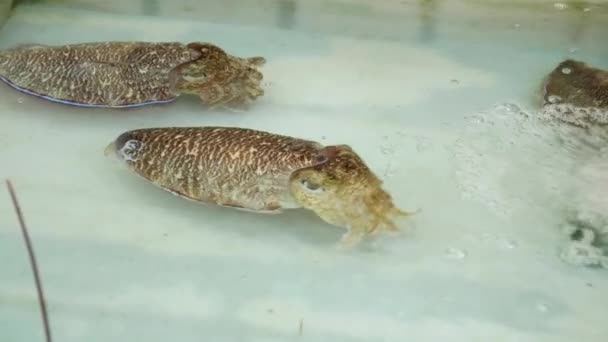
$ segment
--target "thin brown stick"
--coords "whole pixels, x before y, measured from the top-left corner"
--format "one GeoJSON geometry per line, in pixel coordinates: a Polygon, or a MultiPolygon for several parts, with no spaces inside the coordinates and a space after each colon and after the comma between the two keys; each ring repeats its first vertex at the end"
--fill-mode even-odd
{"type": "Polygon", "coordinates": [[[50,327],[46,306],[39,274],[35,256],[23,215],[20,207],[13,187],[10,180],[6,180],[6,185],[10,194],[15,211],[18,218],[22,233],[28,252],[38,294],[38,298],[41,311],[42,320],[44,325],[45,337],[46,342],[52,342],[50,327]]]}

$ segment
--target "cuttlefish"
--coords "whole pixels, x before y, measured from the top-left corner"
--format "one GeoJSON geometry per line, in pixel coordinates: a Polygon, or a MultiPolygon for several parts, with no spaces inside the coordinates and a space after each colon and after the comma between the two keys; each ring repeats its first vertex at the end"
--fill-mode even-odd
{"type": "Polygon", "coordinates": [[[314,211],[324,222],[347,229],[338,246],[347,248],[354,247],[367,235],[383,231],[399,231],[393,220],[399,216],[406,216],[412,214],[397,208],[393,203],[392,197],[382,189],[382,182],[370,169],[355,151],[347,145],[324,146],[313,141],[244,128],[216,127],[167,127],[139,129],[124,132],[106,147],[106,155],[116,156],[130,170],[155,185],[180,197],[199,202],[261,213],[279,213],[287,209],[303,208],[314,211]]]}
{"type": "Polygon", "coordinates": [[[608,125],[608,71],[593,67],[586,63],[579,61],[568,59],[559,63],[543,80],[541,112],[564,122],[577,126],[585,128],[595,125],[608,125]]]}
{"type": "Polygon", "coordinates": [[[261,84],[264,75],[257,69],[266,63],[263,57],[242,58],[230,55],[218,46],[209,43],[199,42],[184,44],[177,42],[93,42],[58,46],[31,44],[0,50],[0,79],[19,91],[55,102],[84,107],[101,107],[124,108],[172,102],[181,94],[197,95],[204,105],[211,107],[219,106],[231,108],[242,108],[264,94],[261,84]]]}
{"type": "Polygon", "coordinates": [[[585,157],[578,162],[572,176],[573,184],[571,198],[564,230],[570,240],[560,251],[560,257],[566,262],[580,265],[608,267],[608,201],[606,200],[608,192],[608,161],[608,71],[594,67],[584,62],[568,59],[559,63],[544,79],[542,90],[541,114],[573,127],[573,130],[568,130],[568,141],[580,141],[585,148],[576,152],[584,152],[585,157]]]}

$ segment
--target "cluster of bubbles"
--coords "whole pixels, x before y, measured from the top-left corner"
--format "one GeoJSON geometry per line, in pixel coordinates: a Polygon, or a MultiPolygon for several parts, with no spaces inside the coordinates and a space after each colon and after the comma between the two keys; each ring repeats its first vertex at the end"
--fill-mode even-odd
{"type": "MultiPolygon", "coordinates": [[[[608,162],[601,165],[596,160],[608,160],[608,130],[598,125],[577,125],[564,119],[564,108],[551,107],[541,110],[524,110],[514,103],[498,104],[491,109],[467,117],[464,131],[451,150],[455,166],[454,176],[463,198],[481,203],[497,215],[508,218],[522,211],[550,212],[562,216],[563,224],[561,232],[565,238],[564,244],[558,253],[562,260],[571,264],[608,267],[608,200],[602,201],[601,193],[608,193],[608,176],[600,179],[601,172],[594,172],[608,166],[608,162]]],[[[596,123],[604,119],[599,112],[586,111],[573,119],[589,123],[591,116],[597,114],[596,123]]]]}
{"type": "Polygon", "coordinates": [[[550,191],[560,190],[560,178],[564,178],[563,167],[566,162],[555,153],[556,140],[551,133],[551,128],[513,103],[498,104],[489,110],[466,117],[466,127],[452,149],[452,155],[456,164],[455,177],[463,198],[480,202],[500,216],[510,217],[518,207],[534,205],[535,197],[524,193],[537,190],[541,186],[550,191]]]}

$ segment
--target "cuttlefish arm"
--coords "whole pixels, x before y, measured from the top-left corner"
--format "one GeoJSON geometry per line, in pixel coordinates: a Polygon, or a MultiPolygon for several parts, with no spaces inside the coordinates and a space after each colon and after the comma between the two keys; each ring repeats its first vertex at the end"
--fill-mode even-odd
{"type": "Polygon", "coordinates": [[[290,189],[294,197],[301,206],[313,211],[326,222],[347,229],[340,241],[339,246],[343,248],[351,248],[357,245],[366,235],[374,235],[382,231],[399,231],[398,227],[394,221],[397,217],[413,215],[419,211],[411,212],[400,209],[394,205],[391,195],[382,188],[382,181],[375,175],[358,155],[347,145],[325,147],[329,160],[325,163],[299,170],[293,173],[290,179],[290,189]]]}
{"type": "Polygon", "coordinates": [[[222,107],[235,110],[244,109],[257,98],[263,96],[264,92],[260,85],[264,75],[257,69],[266,63],[266,59],[260,56],[245,58],[229,55],[222,49],[214,45],[206,43],[189,43],[188,48],[200,52],[201,57],[191,62],[183,64],[176,68],[172,75],[176,92],[197,95],[205,105],[211,108],[222,107]]]}

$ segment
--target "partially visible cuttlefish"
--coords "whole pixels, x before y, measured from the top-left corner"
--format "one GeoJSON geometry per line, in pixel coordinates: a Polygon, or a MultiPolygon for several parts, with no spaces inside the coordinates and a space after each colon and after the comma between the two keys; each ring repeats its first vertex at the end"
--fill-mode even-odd
{"type": "Polygon", "coordinates": [[[313,211],[327,223],[348,229],[341,240],[341,247],[353,247],[366,235],[383,230],[399,230],[392,219],[411,214],[396,208],[390,195],[381,188],[382,183],[348,145],[324,146],[316,142],[249,129],[221,127],[170,127],[132,130],[119,135],[106,149],[106,155],[114,155],[131,170],[161,188],[181,197],[196,201],[264,213],[280,213],[283,209],[305,208],[313,211]]]}
{"type": "Polygon", "coordinates": [[[564,211],[568,213],[563,226],[569,240],[560,251],[560,258],[569,263],[580,265],[608,267],[608,112],[608,71],[594,67],[584,62],[569,59],[561,62],[545,77],[543,84],[543,101],[540,113],[565,124],[574,126],[580,129],[568,130],[568,142],[580,141],[583,148],[576,151],[586,158],[581,158],[573,171],[571,200],[564,211]]]}
{"type": "Polygon", "coordinates": [[[257,69],[265,63],[264,57],[241,58],[229,55],[219,47],[209,43],[149,42],[94,42],[59,46],[41,45],[24,45],[0,51],[0,79],[19,91],[55,102],[86,107],[104,107],[123,108],[171,102],[181,94],[193,94],[199,96],[204,105],[238,108],[251,102],[264,93],[261,87],[262,74],[257,69]]]}
{"type": "Polygon", "coordinates": [[[543,82],[541,114],[545,114],[564,122],[585,128],[595,125],[608,125],[608,71],[593,67],[583,62],[569,59],[561,62],[546,76],[543,82]]]}

